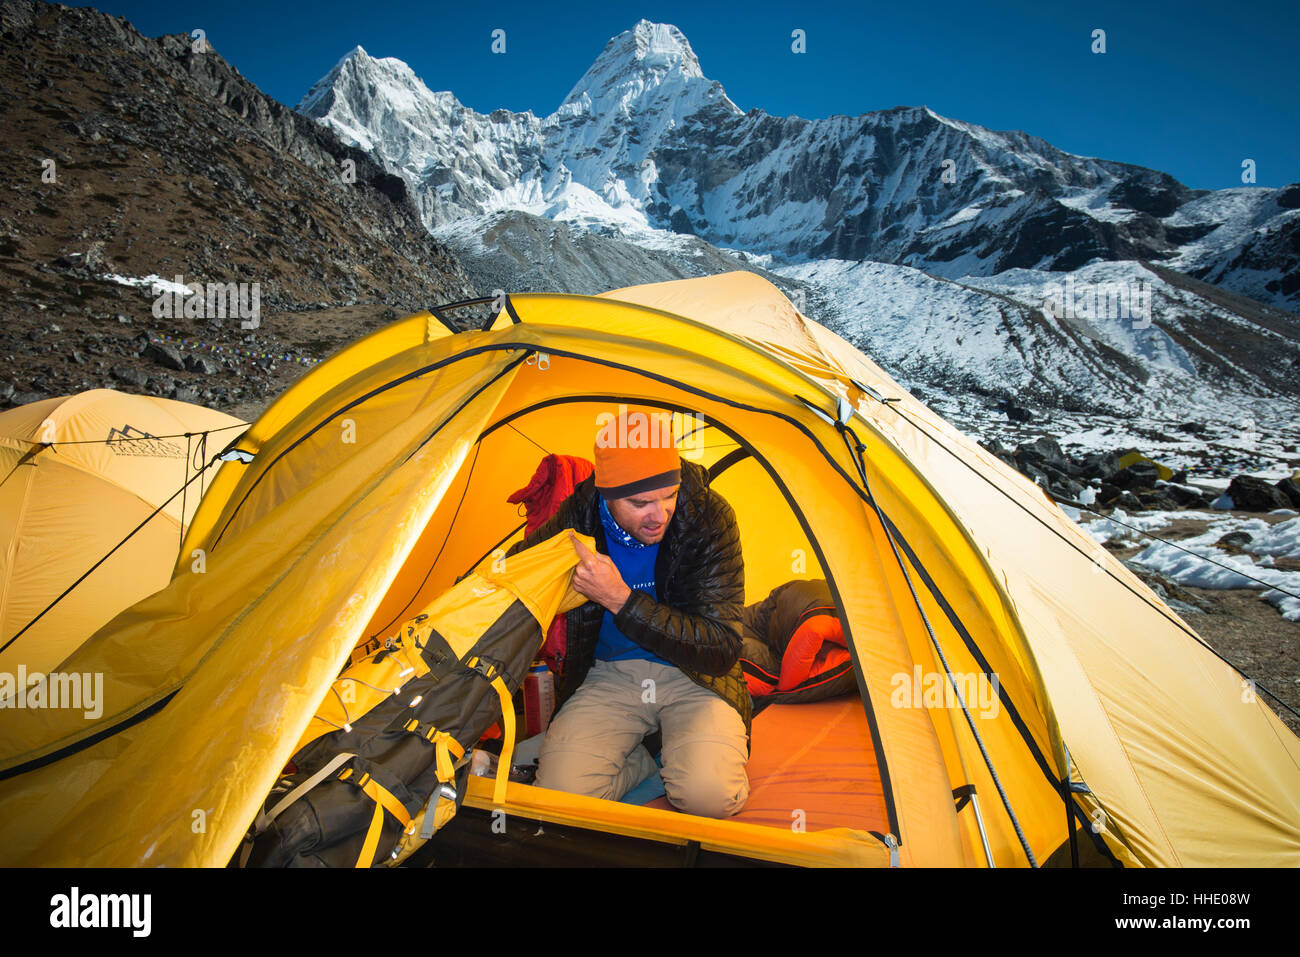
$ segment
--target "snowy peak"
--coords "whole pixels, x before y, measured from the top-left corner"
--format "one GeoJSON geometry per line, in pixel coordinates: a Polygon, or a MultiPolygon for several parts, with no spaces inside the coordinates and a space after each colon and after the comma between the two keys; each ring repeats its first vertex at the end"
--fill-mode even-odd
{"type": "Polygon", "coordinates": [[[742,112],[722,94],[720,85],[704,76],[698,59],[685,35],[674,25],[653,23],[643,19],[633,28],[613,38],[566,97],[559,112],[570,112],[593,105],[626,105],[661,89],[673,91],[677,96],[686,91],[698,91],[697,96],[709,99],[720,97],[737,113],[742,112]]]}
{"type": "MultiPolygon", "coordinates": [[[[374,58],[358,45],[336,63],[329,73],[316,83],[297,106],[297,111],[326,123],[346,141],[355,143],[365,150],[385,154],[383,144],[398,138],[429,139],[429,131],[448,126],[448,118],[464,109],[451,92],[432,92],[406,63],[396,58],[374,58]]],[[[410,153],[409,143],[396,152],[410,153]]]]}
{"type": "Polygon", "coordinates": [[[338,60],[328,73],[315,83],[298,104],[296,110],[305,114],[314,115],[313,110],[319,107],[324,107],[318,111],[322,113],[328,110],[331,100],[330,94],[345,74],[355,74],[369,70],[368,64],[375,62],[359,44],[338,60]]]}
{"type": "Polygon", "coordinates": [[[656,24],[643,19],[633,28],[611,39],[603,51],[565,99],[566,103],[586,92],[594,98],[617,87],[642,79],[658,82],[670,76],[686,79],[704,79],[698,59],[685,36],[674,25],[656,24]]]}
{"type": "Polygon", "coordinates": [[[330,71],[310,89],[296,108],[299,112],[318,118],[329,112],[335,99],[364,96],[372,100],[381,99],[396,109],[411,109],[421,102],[437,103],[444,109],[452,109],[460,105],[450,92],[433,93],[405,62],[396,58],[374,58],[358,45],[341,58],[330,71]]]}
{"type": "Polygon", "coordinates": [[[663,200],[654,155],[684,141],[683,136],[715,129],[744,114],[726,95],[720,84],[705,77],[687,39],[675,26],[644,21],[613,39],[547,122],[547,152],[561,162],[575,189],[564,183],[549,191],[553,203],[541,213],[548,218],[566,218],[579,207],[588,208],[591,200],[615,212],[615,219],[629,212],[644,226],[646,206],[663,200]]]}

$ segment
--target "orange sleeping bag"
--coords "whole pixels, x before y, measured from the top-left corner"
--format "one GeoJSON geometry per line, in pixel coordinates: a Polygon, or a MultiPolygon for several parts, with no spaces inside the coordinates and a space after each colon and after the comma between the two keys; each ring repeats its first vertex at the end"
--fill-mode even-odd
{"type": "Polygon", "coordinates": [[[856,681],[840,620],[827,583],[823,580],[794,580],[777,587],[762,601],[744,609],[744,639],[741,658],[747,684],[756,710],[775,701],[798,703],[824,699],[856,691],[856,681]]]}

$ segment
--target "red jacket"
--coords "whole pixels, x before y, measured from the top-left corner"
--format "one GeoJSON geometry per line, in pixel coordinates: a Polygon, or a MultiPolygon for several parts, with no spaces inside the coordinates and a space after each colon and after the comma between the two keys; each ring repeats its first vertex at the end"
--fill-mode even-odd
{"type": "MultiPolygon", "coordinates": [[[[550,454],[542,459],[528,484],[508,497],[507,501],[513,504],[523,503],[527,520],[525,535],[531,534],[555,513],[563,501],[571,495],[577,485],[594,472],[594,464],[581,457],[550,454]]],[[[558,677],[562,667],[567,645],[566,616],[557,616],[551,624],[540,655],[558,677]]]]}

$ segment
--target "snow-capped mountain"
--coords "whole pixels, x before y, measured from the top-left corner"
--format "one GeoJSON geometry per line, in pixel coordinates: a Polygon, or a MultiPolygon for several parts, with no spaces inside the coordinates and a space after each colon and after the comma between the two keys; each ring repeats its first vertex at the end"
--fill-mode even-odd
{"type": "Polygon", "coordinates": [[[474,112],[448,92],[432,92],[404,63],[353,50],[313,87],[298,109],[365,149],[409,184],[428,228],[458,254],[480,291],[544,289],[583,292],[742,268],[764,271],[804,304],[804,311],[853,341],[906,384],[947,405],[944,413],[971,424],[1007,398],[1038,409],[1186,422],[1289,421],[1300,414],[1300,319],[1287,310],[1300,305],[1300,186],[1196,191],[1155,170],[1069,154],[1023,132],[995,132],[914,106],[814,121],[741,110],[703,70],[687,39],[675,27],[643,21],[611,40],[553,114],[474,112]]]}
{"type": "Polygon", "coordinates": [[[635,240],[656,229],[696,235],[712,244],[776,256],[787,263],[826,259],[904,264],[944,278],[996,275],[1010,269],[1071,270],[1093,261],[1153,260],[1285,309],[1300,307],[1300,189],[1191,190],[1164,173],[1117,162],[1074,156],[1022,132],[996,132],[913,107],[813,120],[741,111],[703,71],[687,39],[675,27],[643,21],[611,41],[553,114],[543,118],[499,110],[485,116],[463,106],[451,92],[432,92],[401,60],[373,58],[357,47],[312,88],[298,108],[374,154],[410,184],[430,229],[467,216],[512,209],[583,226],[613,226],[635,240]]]}
{"type": "Polygon", "coordinates": [[[1300,303],[1300,271],[1296,267],[1300,242],[1300,183],[1278,190],[1243,188],[1213,191],[1185,204],[1164,221],[1167,234],[1183,242],[1176,254],[1164,265],[1244,295],[1294,311],[1300,303]]]}
{"type": "Polygon", "coordinates": [[[336,131],[340,137],[366,150],[407,181],[429,228],[489,209],[536,205],[544,189],[539,182],[541,122],[530,113],[518,114],[500,110],[485,116],[463,106],[451,92],[431,93],[404,62],[392,58],[374,59],[358,45],[312,88],[296,108],[336,131]]]}
{"type": "Polygon", "coordinates": [[[635,28],[613,39],[546,123],[546,152],[566,170],[567,181],[588,188],[613,210],[626,209],[641,211],[662,199],[654,154],[659,144],[696,140],[705,130],[743,115],[717,82],[706,79],[687,40],[676,27],[642,21],[635,28]]]}

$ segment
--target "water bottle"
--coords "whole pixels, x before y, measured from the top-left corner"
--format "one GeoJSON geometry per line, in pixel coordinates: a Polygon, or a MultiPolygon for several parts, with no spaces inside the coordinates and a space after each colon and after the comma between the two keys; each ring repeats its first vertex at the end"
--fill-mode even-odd
{"type": "Polygon", "coordinates": [[[525,736],[530,737],[547,731],[554,708],[554,678],[544,661],[536,660],[524,682],[525,736]]]}

